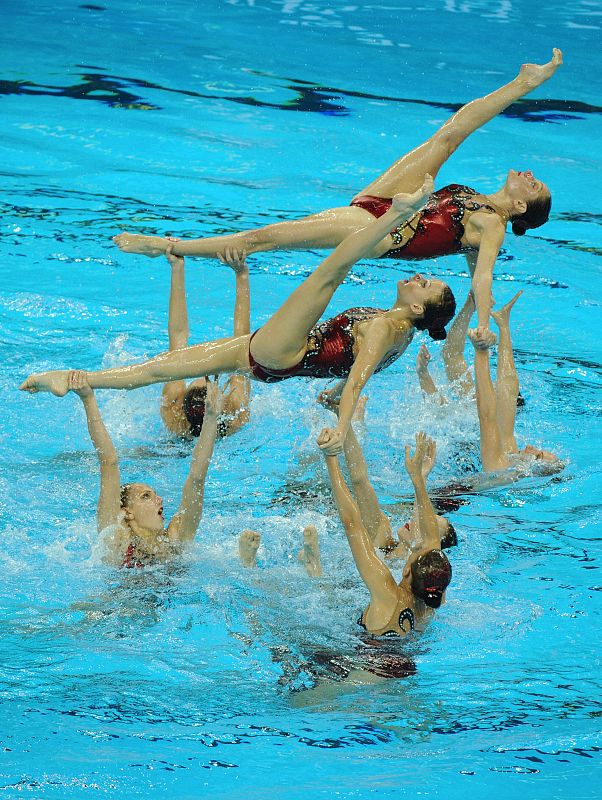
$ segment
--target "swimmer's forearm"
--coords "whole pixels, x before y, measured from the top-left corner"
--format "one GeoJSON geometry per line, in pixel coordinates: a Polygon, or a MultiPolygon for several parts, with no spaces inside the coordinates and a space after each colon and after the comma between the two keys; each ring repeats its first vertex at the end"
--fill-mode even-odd
{"type": "Polygon", "coordinates": [[[187,346],[189,337],[189,328],[186,297],[185,280],[185,269],[183,263],[171,264],[171,277],[168,319],[169,349],[174,350],[187,346]]]}
{"type": "Polygon", "coordinates": [[[440,543],[436,515],[431,501],[426,488],[426,484],[424,478],[420,472],[412,472],[410,475],[414,487],[415,497],[414,509],[416,514],[418,527],[423,540],[424,546],[440,548],[440,543]]]}
{"type": "Polygon", "coordinates": [[[234,336],[238,336],[245,335],[250,333],[250,293],[249,274],[247,269],[236,274],[236,293],[234,315],[234,336]]]}
{"type": "Polygon", "coordinates": [[[110,436],[102,419],[96,398],[93,393],[81,398],[84,407],[89,434],[100,462],[102,463],[111,462],[117,463],[117,453],[110,436]]]}

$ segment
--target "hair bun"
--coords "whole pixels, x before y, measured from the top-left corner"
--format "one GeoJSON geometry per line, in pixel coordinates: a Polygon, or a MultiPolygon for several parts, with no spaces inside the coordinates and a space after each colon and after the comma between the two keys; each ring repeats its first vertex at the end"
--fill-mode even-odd
{"type": "Polygon", "coordinates": [[[428,333],[430,337],[434,340],[445,340],[447,336],[447,331],[443,327],[441,328],[428,329],[428,333]]]}
{"type": "Polygon", "coordinates": [[[515,235],[520,236],[524,235],[529,226],[522,220],[518,219],[512,223],[512,230],[515,235]]]}

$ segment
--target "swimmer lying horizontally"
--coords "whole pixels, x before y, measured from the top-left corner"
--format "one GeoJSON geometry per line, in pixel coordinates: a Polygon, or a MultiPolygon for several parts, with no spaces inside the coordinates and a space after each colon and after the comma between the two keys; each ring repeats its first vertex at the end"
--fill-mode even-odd
{"type": "MultiPolygon", "coordinates": [[[[370,593],[370,601],[358,622],[370,633],[377,636],[392,633],[404,636],[416,629],[423,629],[436,609],[444,602],[445,592],[450,582],[452,573],[450,562],[441,550],[441,539],[437,518],[426,489],[424,474],[425,466],[435,458],[435,443],[422,432],[416,435],[415,454],[411,456],[410,445],[406,447],[405,467],[414,486],[417,532],[421,539],[421,545],[410,554],[405,564],[401,581],[397,583],[390,570],[378,557],[357,504],[354,500],[344,479],[337,456],[325,455],[333,493],[357,569],[370,593]]],[[[318,440],[325,436],[323,431],[318,440]]]]}
{"type": "Polygon", "coordinates": [[[141,567],[170,559],[179,553],[194,538],[202,516],[205,481],[217,434],[217,423],[221,408],[221,394],[216,381],[207,383],[207,406],[201,433],[192,453],[191,468],[183,489],[179,508],[165,529],[162,498],[148,485],[141,483],[120,484],[120,471],[117,453],[102,419],[95,396],[82,371],[69,371],[68,376],[68,388],[80,397],[85,410],[90,437],[97,453],[100,465],[101,482],[97,513],[98,532],[114,525],[114,532],[106,539],[107,550],[105,561],[116,566],[130,568],[141,567]]]}
{"type": "MultiPolygon", "coordinates": [[[[167,429],[177,435],[187,437],[200,435],[206,406],[207,378],[202,377],[187,386],[183,380],[170,381],[165,384],[162,391],[161,416],[167,429]]],[[[173,255],[169,246],[166,253],[171,269],[171,281],[168,318],[169,352],[189,346],[189,331],[185,284],[184,258],[173,255]]],[[[236,432],[249,421],[250,380],[244,375],[231,375],[224,388],[222,409],[218,421],[218,435],[226,436],[236,432]]],[[[248,335],[250,331],[250,297],[248,269],[243,255],[226,249],[220,260],[232,268],[236,276],[236,289],[233,337],[248,335]]]]}
{"type": "MultiPolygon", "coordinates": [[[[182,255],[215,256],[227,246],[242,248],[249,253],[268,250],[333,248],[352,232],[369,224],[372,218],[382,216],[391,205],[391,197],[400,192],[414,192],[423,183],[426,173],[435,177],[448,159],[469,136],[513,103],[551,78],[562,61],[562,52],[554,48],[552,60],[542,65],[525,63],[512,81],[489,94],[466,104],[426,141],[399,159],[381,175],[357,194],[349,206],[332,208],[296,221],[280,222],[263,228],[230,235],[177,243],[173,252],[182,255]]],[[[488,331],[490,297],[493,271],[509,222],[515,235],[522,235],[529,229],[539,227],[548,220],[551,204],[551,192],[544,182],[527,169],[523,171],[510,170],[504,184],[494,193],[486,195],[464,185],[452,184],[432,193],[425,208],[406,222],[391,225],[366,253],[366,257],[382,257],[402,260],[430,258],[465,252],[476,296],[479,330],[488,331]]],[[[123,233],[114,238],[121,250],[153,256],[164,253],[169,241],[164,238],[123,233]]]]}
{"type": "MultiPolygon", "coordinates": [[[[316,325],[335,292],[358,259],[365,255],[395,222],[409,217],[423,202],[432,187],[432,180],[428,179],[420,191],[412,195],[397,195],[390,210],[383,216],[346,238],[291,295],[274,315],[252,335],[232,337],[193,346],[160,355],[142,364],[87,373],[88,381],[93,388],[131,389],[154,383],[214,374],[238,372],[264,382],[274,382],[297,376],[320,377],[346,377],[346,384],[341,396],[339,423],[322,441],[322,447],[335,454],[342,451],[344,438],[363,387],[372,374],[390,365],[406,350],[416,329],[427,330],[433,338],[445,339],[445,326],[453,316],[456,307],[453,294],[445,283],[416,274],[411,280],[398,282],[396,302],[391,309],[354,308],[320,324],[316,325]]],[[[49,391],[62,396],[68,391],[67,371],[54,371],[30,376],[21,387],[26,392],[49,391]]]]}

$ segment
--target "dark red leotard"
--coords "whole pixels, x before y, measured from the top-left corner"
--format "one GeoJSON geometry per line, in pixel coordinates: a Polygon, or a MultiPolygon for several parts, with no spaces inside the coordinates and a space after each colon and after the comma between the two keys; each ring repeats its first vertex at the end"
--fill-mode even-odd
{"type": "Polygon", "coordinates": [[[143,568],[144,564],[138,559],[134,558],[134,546],[131,542],[125,552],[123,561],[121,565],[122,568],[143,568]]]}
{"type": "MultiPolygon", "coordinates": [[[[371,319],[385,312],[381,309],[362,307],[348,309],[335,317],[317,324],[308,334],[308,345],[306,353],[301,362],[287,369],[275,369],[261,365],[253,358],[249,348],[249,360],[253,376],[260,381],[268,383],[277,382],[293,377],[304,376],[318,378],[347,377],[354,362],[353,348],[355,341],[353,330],[354,323],[371,319]]],[[[396,351],[385,356],[374,371],[379,372],[399,358],[400,353],[396,351]]]]}
{"type": "MultiPolygon", "coordinates": [[[[489,212],[496,213],[494,208],[471,199],[478,193],[470,187],[452,184],[431,194],[425,207],[421,212],[391,232],[394,243],[401,246],[391,248],[381,257],[407,260],[431,258],[455,253],[471,248],[464,248],[462,244],[464,233],[463,217],[466,211],[484,210],[489,212]],[[401,244],[406,236],[408,229],[413,232],[405,244],[401,244]]],[[[363,195],[354,199],[350,205],[362,208],[377,218],[383,215],[391,206],[392,199],[363,195]]]]}

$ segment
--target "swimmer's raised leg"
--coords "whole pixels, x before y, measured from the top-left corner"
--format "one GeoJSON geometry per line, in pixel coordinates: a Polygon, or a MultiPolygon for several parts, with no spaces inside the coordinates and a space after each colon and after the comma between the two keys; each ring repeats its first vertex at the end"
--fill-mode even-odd
{"type": "Polygon", "coordinates": [[[251,530],[245,530],[240,534],[239,541],[239,555],[241,563],[248,568],[253,568],[257,566],[257,552],[260,544],[261,538],[259,533],[251,530]]]}
{"type": "Polygon", "coordinates": [[[323,573],[321,563],[319,542],[317,529],[314,525],[309,525],[304,529],[303,536],[303,548],[298,552],[298,561],[303,564],[309,576],[313,578],[321,577],[323,573]]]}
{"type": "Polygon", "coordinates": [[[498,362],[496,388],[497,410],[497,416],[504,452],[516,453],[518,448],[514,433],[516,412],[517,407],[516,402],[519,390],[519,382],[514,360],[509,321],[512,308],[523,292],[519,291],[511,300],[498,311],[492,311],[491,315],[497,324],[499,331],[498,362]]]}

